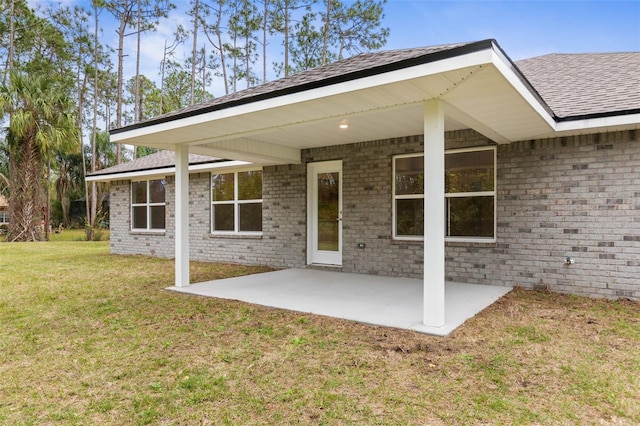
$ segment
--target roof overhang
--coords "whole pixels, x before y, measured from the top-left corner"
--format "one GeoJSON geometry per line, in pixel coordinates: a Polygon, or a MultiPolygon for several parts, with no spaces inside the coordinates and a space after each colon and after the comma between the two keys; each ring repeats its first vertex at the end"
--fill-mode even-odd
{"type": "Polygon", "coordinates": [[[321,84],[300,87],[294,90],[232,102],[208,110],[202,109],[137,124],[112,131],[111,142],[152,147],[162,149],[174,149],[176,145],[188,144],[192,153],[245,161],[263,165],[299,163],[301,149],[423,134],[424,101],[439,98],[445,106],[445,130],[471,128],[500,144],[541,137],[561,131],[569,133],[588,126],[609,126],[609,122],[557,123],[549,109],[528,82],[493,40],[487,40],[435,55],[427,55],[400,66],[375,68],[321,84]],[[348,129],[340,129],[339,124],[347,122],[348,129]]]}
{"type": "MultiPolygon", "coordinates": [[[[105,182],[123,180],[147,180],[157,178],[162,178],[175,175],[175,166],[163,167],[115,173],[109,173],[85,176],[86,182],[105,182]]],[[[214,172],[221,172],[227,170],[231,170],[238,171],[255,169],[255,165],[251,163],[243,161],[218,161],[209,163],[189,164],[189,173],[214,172]]]]}

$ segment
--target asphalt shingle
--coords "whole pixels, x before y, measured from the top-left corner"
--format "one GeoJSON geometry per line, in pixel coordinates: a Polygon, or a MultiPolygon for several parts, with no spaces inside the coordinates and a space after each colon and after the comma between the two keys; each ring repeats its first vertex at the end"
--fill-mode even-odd
{"type": "Polygon", "coordinates": [[[482,42],[449,44],[443,45],[364,53],[319,67],[304,71],[250,88],[213,99],[209,101],[164,114],[137,124],[144,126],[146,122],[151,123],[158,121],[168,121],[175,117],[196,114],[217,107],[223,107],[227,105],[232,105],[236,102],[254,99],[260,99],[265,96],[274,96],[282,92],[289,91],[315,84],[328,84],[333,79],[382,67],[393,64],[443,52],[478,43],[487,43],[491,40],[480,41],[482,42]]]}
{"type": "Polygon", "coordinates": [[[568,118],[628,111],[640,110],[640,52],[622,53],[556,54],[546,55],[516,62],[517,66],[558,118],[568,118]]]}
{"type": "MultiPolygon", "coordinates": [[[[175,151],[163,150],[156,153],[145,156],[129,162],[114,166],[88,174],[88,176],[97,176],[111,174],[117,174],[136,171],[140,171],[157,169],[171,167],[175,167],[175,151]]],[[[189,154],[189,165],[226,161],[219,158],[195,154],[189,154]]]]}
{"type": "MultiPolygon", "coordinates": [[[[622,53],[560,54],[550,54],[516,62],[516,66],[531,84],[558,119],[567,119],[604,114],[632,112],[640,111],[640,52],[622,53]]],[[[312,86],[329,85],[340,79],[370,70],[381,70],[390,65],[404,66],[414,59],[437,56],[459,48],[479,46],[493,41],[486,40],[473,43],[462,43],[365,53],[320,67],[299,73],[176,111],[139,123],[133,126],[144,126],[160,121],[169,121],[184,116],[199,114],[209,110],[233,105],[237,102],[251,102],[267,97],[276,96],[294,90],[304,90],[312,86]]],[[[162,151],[155,154],[93,173],[93,176],[170,167],[175,165],[175,153],[171,151],[162,151]]],[[[189,164],[217,162],[223,160],[212,157],[190,154],[189,164]]]]}

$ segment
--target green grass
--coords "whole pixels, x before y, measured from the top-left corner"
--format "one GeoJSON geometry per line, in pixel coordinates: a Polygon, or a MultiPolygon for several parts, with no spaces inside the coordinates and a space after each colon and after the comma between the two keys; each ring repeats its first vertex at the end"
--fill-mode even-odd
{"type": "MultiPolygon", "coordinates": [[[[54,242],[73,241],[86,241],[87,236],[85,229],[67,229],[69,230],[64,230],[58,233],[50,233],[50,241],[54,242]]],[[[108,229],[95,229],[94,232],[94,241],[105,241],[109,240],[109,236],[110,234],[108,229]]]]}
{"type": "MultiPolygon", "coordinates": [[[[184,295],[162,290],[173,283],[173,260],[108,254],[108,242],[69,241],[0,245],[0,425],[99,425],[289,424],[640,424],[640,304],[626,301],[613,302],[540,292],[514,291],[445,338],[441,338],[235,302],[184,295]]],[[[191,272],[194,282],[265,270],[260,268],[192,262],[191,272]]]]}

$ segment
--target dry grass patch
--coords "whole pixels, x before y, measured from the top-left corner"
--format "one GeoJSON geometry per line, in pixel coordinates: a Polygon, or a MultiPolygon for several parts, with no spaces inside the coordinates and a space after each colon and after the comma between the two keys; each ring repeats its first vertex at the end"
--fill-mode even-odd
{"type": "MultiPolygon", "coordinates": [[[[107,243],[57,242],[29,244],[0,244],[0,378],[0,424],[164,424],[554,424],[635,424],[640,422],[640,304],[626,301],[614,302],[520,290],[511,293],[446,338],[442,338],[222,300],[183,295],[162,290],[173,283],[173,261],[164,259],[109,255],[107,243]]],[[[191,267],[192,280],[198,281],[256,272],[265,269],[194,262],[191,267]]]]}

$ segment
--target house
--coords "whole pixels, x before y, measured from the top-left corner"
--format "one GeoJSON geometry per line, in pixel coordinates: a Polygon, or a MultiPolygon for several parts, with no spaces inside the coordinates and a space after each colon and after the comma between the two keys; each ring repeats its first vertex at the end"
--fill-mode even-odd
{"type": "Polygon", "coordinates": [[[176,258],[176,286],[189,286],[188,261],[194,259],[268,265],[278,268],[318,267],[356,273],[419,278],[423,279],[424,324],[439,326],[444,320],[444,281],[538,288],[596,297],[640,299],[640,53],[551,54],[514,63],[493,39],[476,42],[363,54],[112,131],[111,141],[170,150],[90,175],[87,180],[111,180],[111,250],[115,253],[136,253],[176,258]]]}
{"type": "Polygon", "coordinates": [[[2,225],[8,226],[9,220],[8,202],[6,198],[1,194],[0,195],[0,226],[4,226],[2,225]]]}

